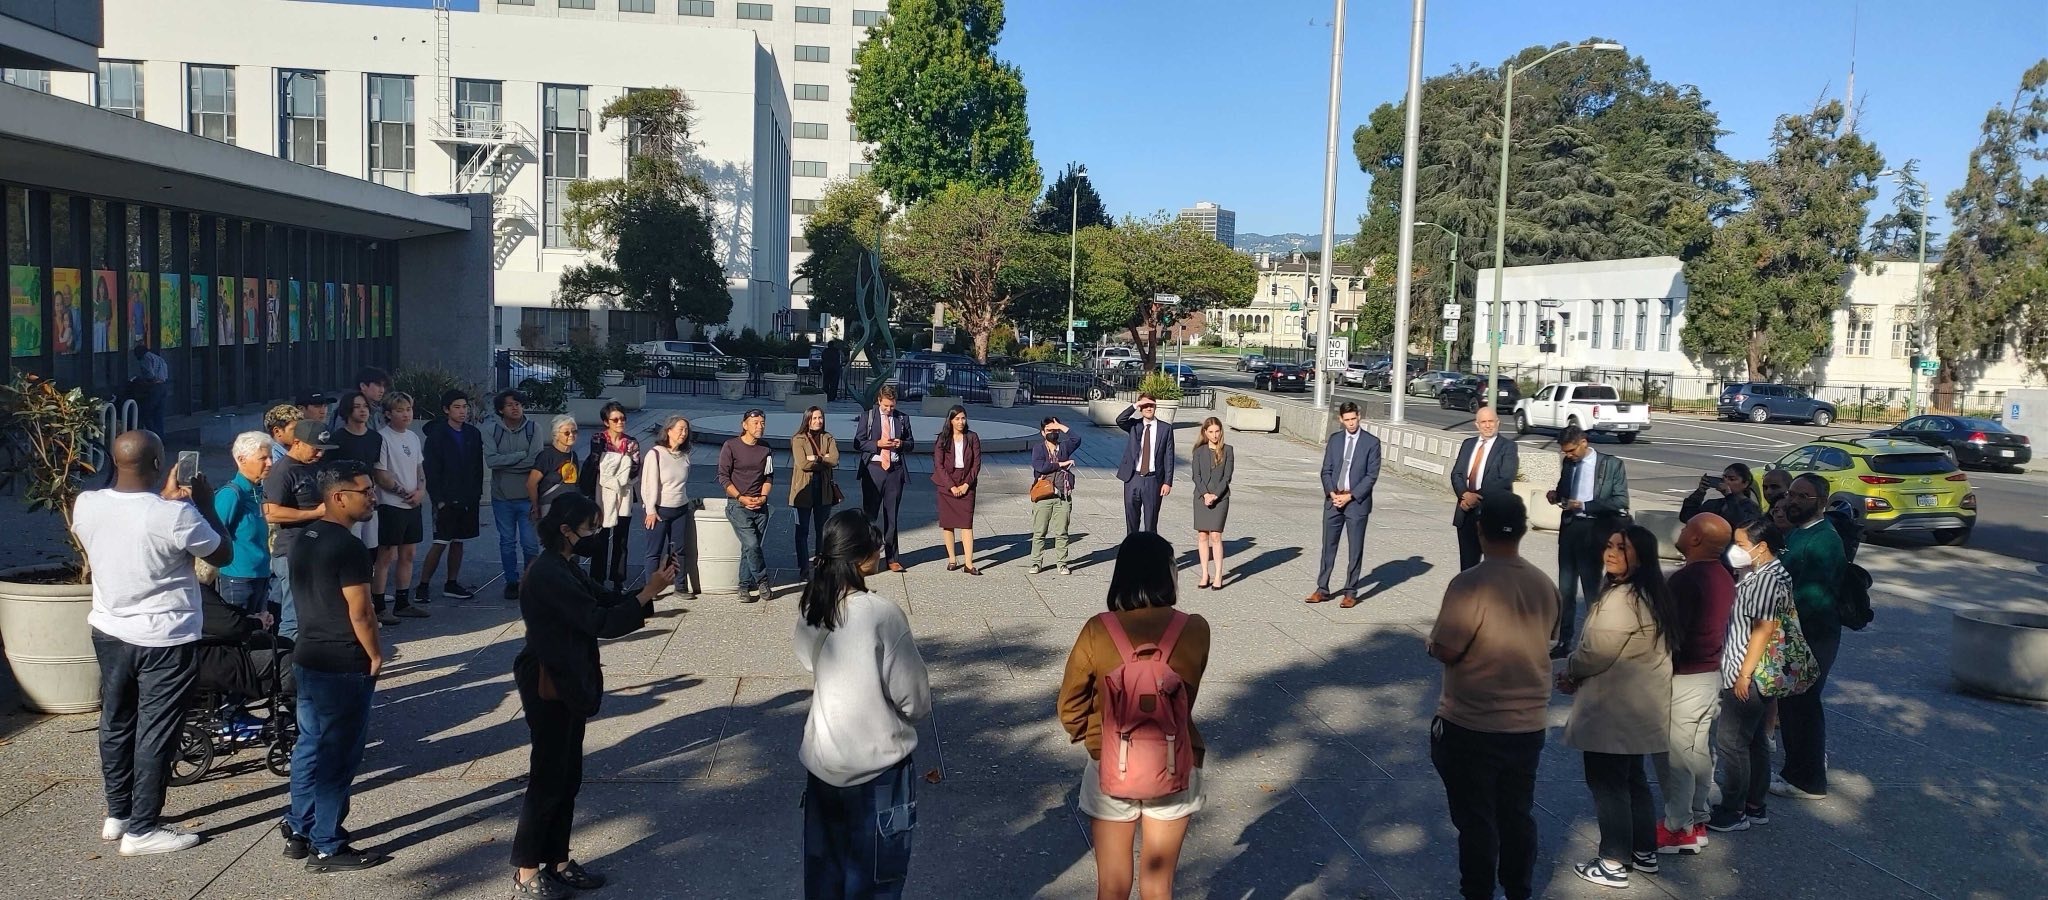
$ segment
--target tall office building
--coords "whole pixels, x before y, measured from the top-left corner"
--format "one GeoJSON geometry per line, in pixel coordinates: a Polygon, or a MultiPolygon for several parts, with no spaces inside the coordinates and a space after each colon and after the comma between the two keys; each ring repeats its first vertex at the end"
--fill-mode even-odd
{"type": "Polygon", "coordinates": [[[1179,214],[1179,219],[1194,222],[1208,234],[1227,246],[1234,248],[1235,228],[1235,212],[1220,207],[1214,202],[1202,201],[1189,208],[1182,209],[1179,214]]]}

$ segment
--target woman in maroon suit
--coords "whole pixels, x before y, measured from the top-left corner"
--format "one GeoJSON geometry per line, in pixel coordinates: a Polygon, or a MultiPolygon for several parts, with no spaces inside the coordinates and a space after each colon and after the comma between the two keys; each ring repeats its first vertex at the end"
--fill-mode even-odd
{"type": "Polygon", "coordinates": [[[976,486],[981,466],[981,453],[978,435],[969,429],[966,409],[957,405],[950,409],[945,427],[933,442],[934,464],[932,479],[937,487],[938,522],[948,559],[947,571],[964,570],[971,575],[981,574],[974,564],[973,525],[976,486]],[[956,534],[960,545],[960,555],[955,554],[956,534]]]}

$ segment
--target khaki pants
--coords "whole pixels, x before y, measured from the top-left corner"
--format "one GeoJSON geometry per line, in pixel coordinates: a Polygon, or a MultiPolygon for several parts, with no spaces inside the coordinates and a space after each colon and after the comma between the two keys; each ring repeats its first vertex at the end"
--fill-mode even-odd
{"type": "Polygon", "coordinates": [[[1713,753],[1713,726],[1719,705],[1721,677],[1718,671],[1675,676],[1672,680],[1672,700],[1668,728],[1669,752],[1652,755],[1663,801],[1664,826],[1674,832],[1685,829],[1709,819],[1715,767],[1713,753]]]}
{"type": "Polygon", "coordinates": [[[1034,566],[1045,566],[1043,558],[1046,539],[1049,534],[1057,552],[1057,565],[1065,565],[1068,560],[1068,533],[1073,505],[1071,497],[1064,498],[1057,497],[1033,502],[1033,522],[1031,558],[1034,566]]]}

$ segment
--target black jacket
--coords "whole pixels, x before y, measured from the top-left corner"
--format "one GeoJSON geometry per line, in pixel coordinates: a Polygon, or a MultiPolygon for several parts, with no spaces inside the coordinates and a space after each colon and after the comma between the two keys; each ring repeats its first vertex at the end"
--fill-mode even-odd
{"type": "Polygon", "coordinates": [[[514,673],[523,697],[536,696],[540,668],[545,667],[560,699],[572,712],[587,718],[597,714],[603,691],[598,639],[622,637],[644,626],[646,609],[634,596],[608,591],[587,576],[583,569],[557,552],[543,551],[532,563],[520,585],[520,607],[526,630],[526,644],[514,661],[514,673]]]}
{"type": "Polygon", "coordinates": [[[473,507],[481,505],[484,471],[481,433],[475,426],[465,423],[462,429],[463,443],[458,451],[453,431],[444,418],[426,424],[422,429],[425,480],[431,502],[437,506],[453,502],[473,507]]]}

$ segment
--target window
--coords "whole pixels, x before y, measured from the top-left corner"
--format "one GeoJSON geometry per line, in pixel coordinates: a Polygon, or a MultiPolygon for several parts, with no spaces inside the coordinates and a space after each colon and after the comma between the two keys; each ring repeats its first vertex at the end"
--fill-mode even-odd
{"type": "Polygon", "coordinates": [[[506,6],[530,6],[534,5],[534,0],[498,0],[499,5],[506,6]]]}
{"type": "Polygon", "coordinates": [[[1890,357],[1895,358],[1907,358],[1911,352],[1912,325],[1907,313],[1895,309],[1891,332],[1891,340],[1890,357]]]}
{"type": "Polygon", "coordinates": [[[813,161],[797,160],[792,163],[793,169],[792,174],[798,177],[813,177],[822,178],[827,177],[827,167],[824,161],[813,161]]]}
{"type": "Polygon", "coordinates": [[[1528,301],[1517,301],[1516,308],[1515,345],[1526,345],[1528,301]]]}
{"type": "Polygon", "coordinates": [[[1623,318],[1625,314],[1625,301],[1621,300],[1613,300],[1612,349],[1619,350],[1623,349],[1623,318]]]}
{"type": "Polygon", "coordinates": [[[795,60],[801,62],[810,62],[827,63],[831,61],[829,47],[812,45],[795,45],[795,60]]]}
{"type": "Polygon", "coordinates": [[[1593,349],[1601,349],[1604,312],[1605,305],[1603,301],[1591,301],[1592,312],[1591,345],[1593,349]]]}
{"type": "Polygon", "coordinates": [[[1870,346],[1874,329],[1875,310],[1874,306],[1864,305],[1851,306],[1848,316],[1844,351],[1845,355],[1862,357],[1870,355],[1870,346]]]}
{"type": "Polygon", "coordinates": [[[325,118],[324,74],[319,72],[296,70],[280,70],[278,77],[279,100],[278,155],[282,158],[316,167],[325,167],[325,150],[326,125],[325,118]]]}
{"type": "Polygon", "coordinates": [[[798,294],[807,295],[812,293],[811,286],[811,280],[807,277],[800,277],[792,280],[790,288],[792,294],[798,294]]]}
{"type": "Polygon", "coordinates": [[[829,101],[830,97],[829,86],[816,84],[805,84],[799,83],[795,86],[795,99],[802,100],[829,101]]]}
{"type": "Polygon", "coordinates": [[[853,163],[848,166],[849,175],[856,177],[862,176],[868,174],[873,168],[872,164],[864,163],[853,163]]]}
{"type": "Polygon", "coordinates": [[[414,79],[409,76],[371,75],[368,80],[369,173],[371,181],[401,189],[409,189],[414,162],[414,79]]]}
{"type": "Polygon", "coordinates": [[[655,0],[619,0],[618,7],[621,12],[651,13],[655,12],[655,0]]]}
{"type": "Polygon", "coordinates": [[[188,97],[188,132],[229,144],[235,143],[236,122],[235,109],[235,71],[232,67],[192,65],[187,67],[188,97]]]}
{"type": "Polygon", "coordinates": [[[679,14],[684,16],[711,17],[715,15],[715,0],[681,0],[679,7],[679,14]]]}
{"type": "Polygon", "coordinates": [[[825,123],[818,123],[796,122],[793,126],[793,137],[799,139],[829,139],[829,125],[825,123]]]}
{"type": "Polygon", "coordinates": [[[863,10],[857,9],[852,12],[854,26],[860,27],[871,27],[879,24],[886,13],[880,10],[863,10]]]}
{"type": "MultiPolygon", "coordinates": [[[[457,136],[484,136],[497,134],[502,120],[503,84],[497,81],[457,79],[455,84],[453,128],[457,136]]],[[[455,150],[457,170],[455,190],[461,192],[484,190],[494,193],[499,189],[498,178],[503,168],[498,156],[488,146],[464,143],[457,145],[455,150]],[[472,180],[478,177],[489,178],[488,185],[479,184],[472,180]]]]}
{"type": "Polygon", "coordinates": [[[567,247],[571,243],[562,219],[569,185],[588,176],[588,143],[589,139],[588,88],[580,86],[544,85],[543,90],[543,247],[567,247]]]}
{"type": "Polygon", "coordinates": [[[1635,303],[1635,348],[1639,351],[1647,350],[1648,304],[1648,299],[1637,299],[1635,303]]]}
{"type": "Polygon", "coordinates": [[[570,9],[595,10],[595,0],[558,0],[558,7],[562,9],[570,9]]]}
{"type": "Polygon", "coordinates": [[[773,19],[772,5],[763,3],[748,3],[742,2],[737,4],[737,17],[742,20],[753,20],[768,21],[773,19]]]}
{"type": "Polygon", "coordinates": [[[863,138],[857,125],[853,123],[849,123],[848,133],[848,140],[855,142],[863,142],[863,138]]]}
{"type": "Polygon", "coordinates": [[[818,207],[819,201],[814,199],[796,198],[791,200],[792,206],[792,213],[798,215],[806,215],[815,212],[818,207]]]}
{"type": "Polygon", "coordinates": [[[798,6],[794,8],[796,21],[800,23],[821,24],[829,24],[831,20],[831,8],[820,7],[798,6]]]}
{"type": "Polygon", "coordinates": [[[50,73],[46,70],[6,68],[0,70],[0,81],[44,93],[50,93],[50,73]]]}
{"type": "Polygon", "coordinates": [[[1659,299],[1660,307],[1660,317],[1658,351],[1669,351],[1671,332],[1674,316],[1675,302],[1672,298],[1659,299]]]}
{"type": "Polygon", "coordinates": [[[100,108],[133,118],[143,119],[143,95],[142,64],[138,62],[103,61],[99,62],[99,71],[96,84],[95,101],[100,108]]]}

